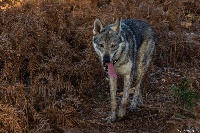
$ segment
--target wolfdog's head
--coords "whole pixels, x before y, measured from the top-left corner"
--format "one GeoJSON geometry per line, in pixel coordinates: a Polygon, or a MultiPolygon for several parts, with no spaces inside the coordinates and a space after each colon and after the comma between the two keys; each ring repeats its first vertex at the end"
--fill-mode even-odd
{"type": "Polygon", "coordinates": [[[118,17],[116,21],[114,24],[109,25],[104,28],[100,20],[98,19],[97,18],[94,22],[93,37],[93,46],[96,52],[99,55],[102,65],[106,66],[105,65],[106,63],[110,63],[115,61],[118,58],[117,55],[120,51],[121,52],[123,45],[125,44],[124,41],[123,37],[121,35],[121,27],[120,20],[118,17]]]}

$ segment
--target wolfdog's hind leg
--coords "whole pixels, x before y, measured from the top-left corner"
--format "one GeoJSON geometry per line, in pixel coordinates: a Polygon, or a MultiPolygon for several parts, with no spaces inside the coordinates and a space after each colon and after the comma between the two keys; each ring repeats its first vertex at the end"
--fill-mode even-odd
{"type": "Polygon", "coordinates": [[[141,105],[143,104],[143,100],[142,95],[140,89],[141,80],[137,79],[139,80],[137,81],[134,93],[133,97],[131,101],[130,109],[131,111],[135,110],[138,104],[141,105]]]}
{"type": "Polygon", "coordinates": [[[140,88],[141,84],[141,82],[145,73],[146,72],[148,67],[151,60],[151,55],[152,55],[155,44],[155,43],[152,39],[150,40],[144,40],[142,44],[141,45],[141,46],[138,51],[137,58],[137,75],[135,91],[133,97],[131,104],[131,110],[134,110],[136,108],[137,104],[143,104],[143,100],[140,88]]]}

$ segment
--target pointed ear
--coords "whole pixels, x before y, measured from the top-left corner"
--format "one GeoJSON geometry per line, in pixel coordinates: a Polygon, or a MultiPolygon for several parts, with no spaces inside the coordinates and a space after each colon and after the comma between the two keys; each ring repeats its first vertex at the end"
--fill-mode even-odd
{"type": "Polygon", "coordinates": [[[93,35],[99,34],[103,29],[103,26],[100,20],[98,19],[97,18],[94,22],[94,24],[93,35]]]}
{"type": "Polygon", "coordinates": [[[113,27],[110,27],[113,31],[118,32],[122,31],[121,30],[121,27],[120,18],[118,17],[115,22],[112,26],[113,27]]]}

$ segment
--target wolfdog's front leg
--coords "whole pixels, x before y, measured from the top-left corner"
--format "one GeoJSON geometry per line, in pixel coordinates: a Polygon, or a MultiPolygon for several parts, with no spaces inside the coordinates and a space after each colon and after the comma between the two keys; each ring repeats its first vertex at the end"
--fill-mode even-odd
{"type": "Polygon", "coordinates": [[[128,102],[129,94],[130,86],[132,81],[132,77],[131,79],[130,75],[126,75],[124,78],[124,85],[123,96],[121,102],[121,106],[120,106],[118,115],[119,117],[123,117],[125,115],[126,111],[127,104],[128,102]]]}
{"type": "Polygon", "coordinates": [[[117,105],[116,98],[117,84],[117,79],[115,78],[110,77],[109,80],[110,84],[110,88],[111,102],[111,115],[108,119],[108,122],[114,122],[116,119],[116,109],[117,105]]]}

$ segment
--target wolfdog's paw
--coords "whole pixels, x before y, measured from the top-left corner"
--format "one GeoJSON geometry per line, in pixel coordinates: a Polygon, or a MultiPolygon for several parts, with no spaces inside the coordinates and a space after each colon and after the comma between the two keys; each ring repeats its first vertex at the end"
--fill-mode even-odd
{"type": "Polygon", "coordinates": [[[143,97],[140,95],[138,98],[138,106],[143,106],[143,97]]]}
{"type": "Polygon", "coordinates": [[[129,111],[134,112],[135,111],[137,106],[135,105],[130,105],[129,109],[128,107],[129,111]]]}
{"type": "Polygon", "coordinates": [[[143,103],[143,99],[138,99],[138,106],[143,106],[144,104],[143,103]]]}
{"type": "Polygon", "coordinates": [[[133,110],[134,112],[138,104],[138,100],[137,102],[136,98],[133,98],[133,99],[130,106],[129,110],[133,112],[133,110]]]}
{"type": "Polygon", "coordinates": [[[103,119],[103,121],[106,121],[108,123],[114,123],[116,121],[116,117],[109,116],[109,117],[103,119]]]}

